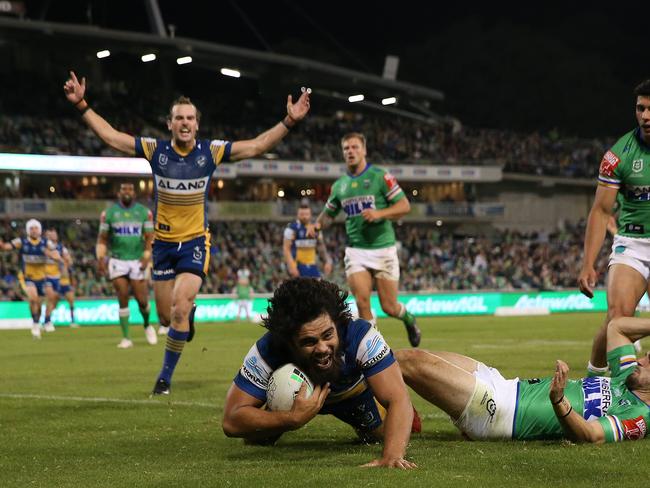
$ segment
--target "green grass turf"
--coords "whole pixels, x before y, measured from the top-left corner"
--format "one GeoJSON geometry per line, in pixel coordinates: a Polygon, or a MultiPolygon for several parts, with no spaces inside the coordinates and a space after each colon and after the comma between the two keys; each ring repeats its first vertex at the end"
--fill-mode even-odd
{"type": "MultiPolygon", "coordinates": [[[[252,447],[223,435],[220,424],[225,394],[249,347],[264,330],[253,324],[199,324],[196,339],[186,347],[176,371],[171,398],[147,399],[162,361],[163,344],[147,346],[140,326],[133,327],[134,349],[117,350],[118,326],[59,330],[33,342],[28,331],[0,331],[0,487],[63,486],[89,487],[208,486],[272,487],[306,486],[468,486],[594,486],[646,479],[650,471],[647,441],[599,446],[552,442],[464,442],[441,411],[412,394],[412,398],[423,419],[423,433],[412,437],[407,456],[420,466],[411,472],[357,468],[362,464],[380,456],[381,445],[360,445],[349,427],[329,416],[320,416],[302,429],[284,435],[275,447],[252,447]]],[[[458,351],[498,367],[505,376],[533,377],[551,375],[557,357],[569,362],[572,377],[582,376],[590,349],[591,337],[603,318],[601,314],[570,314],[545,317],[519,318],[478,317],[421,319],[423,349],[458,351]]],[[[381,331],[394,349],[408,346],[402,324],[392,320],[380,321],[381,331]]]]}

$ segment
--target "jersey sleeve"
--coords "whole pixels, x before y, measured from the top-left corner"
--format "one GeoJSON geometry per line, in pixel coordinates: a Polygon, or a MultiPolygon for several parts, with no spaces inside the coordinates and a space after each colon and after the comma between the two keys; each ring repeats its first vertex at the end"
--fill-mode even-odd
{"type": "Polygon", "coordinates": [[[363,321],[367,326],[357,349],[356,360],[362,371],[365,377],[370,377],[382,371],[394,363],[395,361],[392,351],[379,331],[369,323],[363,321]]]}
{"type": "Polygon", "coordinates": [[[147,161],[151,162],[153,157],[154,152],[157,146],[158,142],[155,138],[141,137],[135,137],[135,155],[139,157],[144,157],[147,161]]]}
{"type": "Polygon", "coordinates": [[[337,216],[341,209],[341,202],[337,194],[337,184],[335,183],[332,187],[329,197],[324,207],[324,211],[329,217],[334,218],[337,216]]]}
{"type": "Polygon", "coordinates": [[[295,231],[292,227],[290,223],[285,229],[284,232],[284,239],[293,241],[294,240],[296,235],[295,231]]]}
{"type": "Polygon", "coordinates": [[[146,219],[145,217],[143,228],[145,233],[149,233],[154,232],[153,214],[151,210],[150,209],[146,209],[146,219]]]}
{"type": "Polygon", "coordinates": [[[230,162],[230,156],[232,143],[228,141],[218,140],[212,140],[210,143],[210,150],[213,157],[214,162],[217,166],[223,162],[230,162]]]}
{"type": "Polygon", "coordinates": [[[619,415],[608,415],[598,419],[605,433],[605,442],[609,443],[614,442],[618,442],[626,440],[639,440],[645,438],[647,434],[648,426],[646,418],[642,415],[631,418],[624,418],[619,415]]]}
{"type": "Polygon", "coordinates": [[[393,203],[398,201],[405,197],[404,193],[394,176],[390,172],[386,171],[383,176],[383,187],[382,187],[384,195],[387,201],[393,203]]]}
{"type": "Polygon", "coordinates": [[[108,222],[107,221],[107,213],[105,209],[100,215],[100,219],[99,230],[100,233],[106,233],[109,231],[110,227],[108,222]]]}
{"type": "Polygon", "coordinates": [[[269,379],[273,371],[269,365],[264,359],[258,348],[257,343],[251,347],[240,369],[233,382],[242,390],[252,396],[262,401],[266,401],[266,395],[269,379]]]}
{"type": "Polygon", "coordinates": [[[633,344],[626,344],[608,352],[607,358],[611,373],[611,378],[620,381],[622,381],[634,371],[637,365],[637,360],[635,350],[633,344]]]}

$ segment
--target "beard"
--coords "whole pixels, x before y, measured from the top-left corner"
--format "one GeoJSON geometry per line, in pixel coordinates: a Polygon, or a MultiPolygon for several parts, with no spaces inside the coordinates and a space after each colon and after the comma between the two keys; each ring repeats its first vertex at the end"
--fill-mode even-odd
{"type": "Polygon", "coordinates": [[[302,359],[296,360],[297,366],[305,373],[315,386],[327,383],[333,384],[335,382],[341,377],[343,368],[343,357],[339,350],[337,350],[333,353],[332,362],[329,368],[325,369],[319,368],[308,359],[302,359]]]}
{"type": "Polygon", "coordinates": [[[133,197],[124,195],[120,197],[120,202],[121,202],[123,206],[128,207],[132,202],[132,198],[133,197]]]}
{"type": "Polygon", "coordinates": [[[625,383],[629,390],[638,390],[643,389],[648,387],[647,381],[643,381],[639,373],[638,369],[627,377],[625,383]]]}

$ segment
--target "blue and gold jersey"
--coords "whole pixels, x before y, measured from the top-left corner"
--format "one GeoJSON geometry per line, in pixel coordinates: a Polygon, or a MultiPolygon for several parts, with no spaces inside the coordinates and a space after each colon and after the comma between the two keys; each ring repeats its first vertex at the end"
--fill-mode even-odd
{"type": "Polygon", "coordinates": [[[52,245],[44,238],[32,239],[28,237],[14,238],[11,243],[14,248],[20,251],[21,267],[25,279],[31,281],[40,281],[45,279],[46,275],[46,259],[45,250],[52,245]]]}
{"type": "Polygon", "coordinates": [[[171,141],[149,138],[135,137],[135,151],[137,156],[144,157],[150,162],[155,183],[154,230],[155,239],[168,242],[185,242],[206,234],[208,230],[207,207],[207,197],[213,172],[220,163],[229,161],[231,146],[230,142],[218,140],[197,140],[193,149],[188,154],[181,154],[173,147],[171,141]]]}
{"type": "MultiPolygon", "coordinates": [[[[325,404],[334,404],[362,394],[368,389],[367,378],[381,372],[395,362],[392,351],[379,331],[365,320],[359,319],[349,322],[345,327],[338,331],[343,361],[341,375],[338,380],[330,385],[331,391],[325,404]]],[[[287,363],[292,362],[293,358],[274,348],[269,331],[251,347],[245,358],[239,372],[233,381],[241,390],[262,401],[266,401],[266,397],[269,379],[274,370],[287,363]]]]}
{"type": "MultiPolygon", "coordinates": [[[[61,277],[63,266],[63,262],[47,257],[46,256],[45,267],[46,278],[60,279],[61,277]]],[[[61,243],[57,243],[53,245],[55,249],[59,252],[60,256],[63,256],[63,247],[61,243]]]]}
{"type": "Polygon", "coordinates": [[[319,233],[317,238],[307,237],[307,228],[299,220],[295,220],[287,225],[284,232],[284,239],[292,241],[291,253],[293,257],[298,265],[316,265],[316,250],[319,240],[322,240],[322,235],[319,233]]]}

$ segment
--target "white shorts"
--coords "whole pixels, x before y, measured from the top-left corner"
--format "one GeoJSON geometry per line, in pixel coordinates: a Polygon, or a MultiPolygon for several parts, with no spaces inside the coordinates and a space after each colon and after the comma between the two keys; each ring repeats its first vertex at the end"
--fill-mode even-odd
{"type": "Polygon", "coordinates": [[[141,268],[141,264],[139,260],[122,260],[110,257],[108,265],[109,275],[109,280],[113,280],[120,277],[127,277],[131,280],[144,280],[145,278],[144,272],[141,268]]]}
{"type": "Polygon", "coordinates": [[[615,235],[612,246],[612,251],[609,258],[609,266],[616,264],[624,264],[638,271],[643,277],[647,281],[650,275],[650,239],[644,238],[637,238],[615,235]]]}
{"type": "Polygon", "coordinates": [[[378,249],[365,249],[346,247],[344,260],[346,277],[362,271],[368,271],[376,278],[394,281],[398,281],[400,276],[399,263],[396,246],[390,246],[390,247],[378,249]]]}
{"type": "Polygon", "coordinates": [[[473,440],[484,440],[493,439],[503,440],[512,439],[517,395],[518,378],[507,380],[494,368],[489,367],[478,361],[476,371],[473,373],[476,379],[475,389],[462,414],[454,423],[460,430],[473,440]]]}

